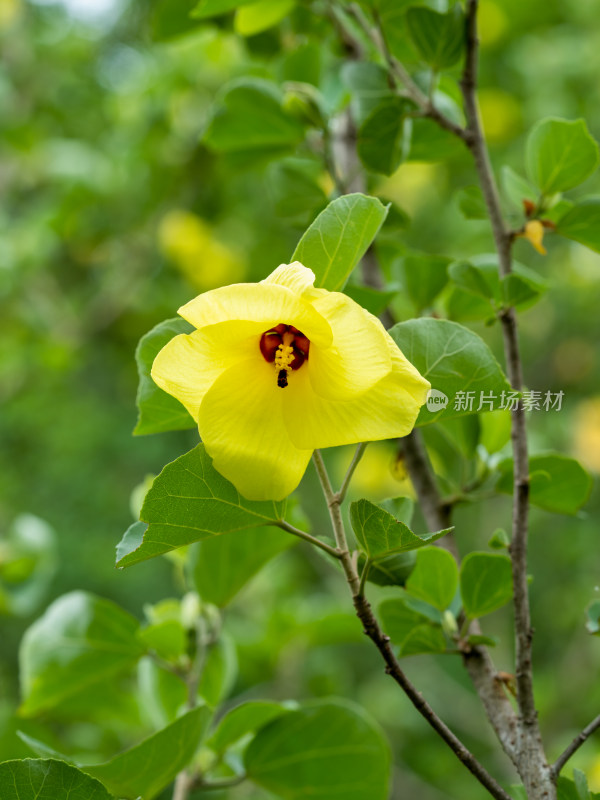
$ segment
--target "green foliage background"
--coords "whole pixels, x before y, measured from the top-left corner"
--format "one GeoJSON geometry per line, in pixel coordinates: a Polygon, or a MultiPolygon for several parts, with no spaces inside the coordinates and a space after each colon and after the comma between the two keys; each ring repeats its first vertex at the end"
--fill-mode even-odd
{"type": "MultiPolygon", "coordinates": [[[[332,190],[320,165],[301,145],[300,152],[318,181],[306,178],[305,202],[289,209],[281,196],[291,177],[261,153],[217,153],[200,140],[223,84],[239,76],[317,85],[331,107],[342,105],[347,91],[340,79],[341,52],[329,23],[298,5],[290,22],[246,39],[233,33],[230,18],[199,26],[195,33],[168,40],[159,2],[116,3],[102,15],[82,14],[82,6],[0,0],[0,138],[0,305],[1,492],[0,605],[3,646],[0,655],[0,752],[3,760],[31,755],[14,734],[16,727],[94,763],[152,732],[130,685],[108,685],[55,721],[18,721],[17,646],[26,627],[60,594],[82,588],[117,601],[140,619],[144,605],[182,592],[173,563],[160,558],[121,573],[114,569],[114,545],[138,513],[130,512],[131,488],[197,443],[193,430],[133,439],[137,378],[134,353],[138,338],[201,290],[240,279],[259,280],[290,257],[301,233],[332,190]],[[13,599],[29,562],[10,560],[11,537],[22,514],[32,514],[51,525],[54,569],[39,575],[40,591],[19,604],[13,599]]],[[[232,694],[251,697],[255,686],[274,699],[343,695],[362,703],[385,727],[394,746],[395,797],[478,799],[483,794],[384,675],[349,609],[344,586],[316,553],[300,544],[277,557],[229,607],[226,625],[238,644],[239,671],[232,694]]],[[[584,117],[596,139],[600,133],[600,1],[484,0],[481,14],[482,60],[480,103],[496,169],[505,164],[524,174],[526,133],[541,116],[584,117]]],[[[526,381],[530,389],[565,391],[562,412],[533,412],[530,421],[533,451],[554,450],[579,457],[593,471],[600,472],[599,256],[570,241],[547,235],[548,256],[540,256],[524,241],[517,243],[515,256],[551,284],[541,303],[524,313],[521,325],[526,381]]],[[[533,510],[531,552],[538,703],[547,729],[556,730],[556,755],[585,723],[600,699],[597,675],[599,641],[585,632],[585,607],[599,595],[598,490],[584,512],[573,518],[533,510]]],[[[412,249],[457,260],[493,249],[488,224],[461,216],[456,191],[475,182],[467,152],[448,148],[442,137],[427,159],[403,164],[391,178],[370,176],[370,192],[406,211],[411,223],[385,239],[382,252],[389,278],[401,282],[400,258],[412,249]]],[[[483,723],[474,728],[478,704],[456,659],[416,656],[405,663],[435,707],[468,744],[476,746],[498,774],[510,775],[483,723]]],[[[497,528],[509,526],[509,498],[460,507],[456,517],[460,549],[483,548],[497,528]]],[[[376,501],[404,490],[389,473],[392,450],[376,445],[357,474],[356,494],[376,501]]],[[[591,788],[600,792],[600,750],[592,744],[573,762],[588,772],[591,788]]],[[[486,630],[511,643],[508,616],[498,613],[486,621],[486,630]]],[[[420,310],[401,292],[392,301],[397,317],[405,320],[420,310]]],[[[499,330],[468,322],[500,356],[499,330]]],[[[575,197],[600,192],[598,173],[575,191],[575,197]]],[[[315,492],[316,477],[308,471],[300,496],[315,492]]],[[[453,466],[440,458],[436,468],[451,482],[453,466]]],[[[309,506],[315,528],[325,517],[325,508],[309,506]]],[[[332,467],[343,473],[346,451],[332,467]]]]}

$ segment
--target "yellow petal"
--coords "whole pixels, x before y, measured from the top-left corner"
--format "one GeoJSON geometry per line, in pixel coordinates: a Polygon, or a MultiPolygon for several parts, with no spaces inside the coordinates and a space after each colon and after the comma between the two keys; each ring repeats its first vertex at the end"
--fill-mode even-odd
{"type": "Polygon", "coordinates": [[[284,399],[288,390],[277,387],[275,368],[261,358],[253,357],[223,372],[206,394],[200,406],[199,419],[200,435],[217,470],[232,483],[243,496],[251,500],[281,500],[291,493],[301,480],[312,454],[312,449],[299,449],[292,443],[284,421],[284,399]]]}
{"type": "Polygon", "coordinates": [[[315,279],[315,275],[313,271],[296,261],[290,264],[283,264],[278,267],[265,279],[260,283],[265,284],[275,284],[285,286],[296,294],[301,295],[313,287],[315,279]]]}
{"type": "Polygon", "coordinates": [[[373,386],[390,372],[392,363],[385,330],[380,322],[343,293],[313,290],[313,305],[329,322],[333,335],[333,345],[329,348],[311,347],[308,363],[308,370],[314,391],[325,399],[346,400],[363,392],[373,386]]]}
{"type": "Polygon", "coordinates": [[[301,298],[288,288],[277,284],[236,284],[215,289],[200,295],[179,309],[179,314],[197,328],[215,324],[229,320],[240,320],[260,323],[257,329],[263,332],[280,323],[292,325],[299,329],[311,341],[325,347],[330,345],[332,338],[331,328],[322,315],[308,302],[301,298]]]}
{"type": "Polygon", "coordinates": [[[259,345],[261,331],[257,329],[256,323],[229,321],[206,327],[190,334],[178,335],[164,346],[154,360],[151,371],[152,378],[159,387],[179,400],[197,421],[201,400],[210,387],[223,371],[240,361],[252,357],[260,356],[259,345]]]}
{"type": "Polygon", "coordinates": [[[545,230],[544,226],[540,220],[531,220],[526,223],[525,228],[523,233],[517,235],[528,240],[539,254],[545,255],[547,252],[543,245],[543,239],[545,230]]]}
{"type": "Polygon", "coordinates": [[[286,399],[286,420],[292,441],[299,448],[323,448],[364,441],[371,441],[404,436],[413,429],[420,407],[424,404],[430,385],[407,360],[389,336],[388,344],[392,362],[392,371],[371,388],[359,395],[346,401],[331,401],[313,393],[307,374],[301,369],[291,375],[289,386],[290,392],[286,399]]]}

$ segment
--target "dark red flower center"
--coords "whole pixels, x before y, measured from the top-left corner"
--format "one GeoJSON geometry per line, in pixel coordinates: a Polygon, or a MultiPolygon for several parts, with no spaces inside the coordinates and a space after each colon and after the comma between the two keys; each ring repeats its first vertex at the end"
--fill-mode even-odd
{"type": "Polygon", "coordinates": [[[277,372],[277,382],[279,387],[283,388],[287,387],[289,373],[300,368],[309,355],[310,342],[306,336],[294,326],[281,323],[262,334],[260,341],[260,350],[265,360],[269,363],[273,363],[277,372]]]}

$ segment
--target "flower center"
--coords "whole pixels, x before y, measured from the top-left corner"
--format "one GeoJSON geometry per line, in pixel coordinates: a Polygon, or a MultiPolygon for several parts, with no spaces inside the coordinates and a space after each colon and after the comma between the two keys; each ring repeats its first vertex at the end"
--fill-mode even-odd
{"type": "Polygon", "coordinates": [[[291,371],[299,369],[308,357],[310,345],[308,338],[300,331],[293,326],[281,323],[262,334],[260,341],[260,350],[267,363],[273,363],[277,374],[277,385],[281,388],[288,387],[288,376],[291,371]]]}

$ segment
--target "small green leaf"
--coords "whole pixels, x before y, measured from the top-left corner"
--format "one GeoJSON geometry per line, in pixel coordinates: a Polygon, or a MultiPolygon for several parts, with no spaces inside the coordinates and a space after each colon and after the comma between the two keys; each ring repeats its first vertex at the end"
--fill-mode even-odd
{"type": "MultiPolygon", "coordinates": [[[[416,554],[413,550],[405,553],[399,553],[378,557],[376,561],[369,562],[368,568],[367,579],[370,583],[381,586],[404,586],[416,563],[416,554]]],[[[367,559],[364,554],[360,554],[358,562],[358,566],[361,573],[367,563],[367,559]]]]}
{"type": "Polygon", "coordinates": [[[457,194],[459,208],[465,218],[477,220],[487,219],[487,210],[481,190],[478,186],[468,186],[461,189],[457,194]]]}
{"type": "Polygon", "coordinates": [[[380,66],[371,62],[351,61],[344,64],[341,71],[342,82],[352,91],[352,100],[354,115],[357,123],[360,127],[368,117],[379,107],[387,101],[391,101],[394,97],[390,86],[387,72],[380,66]]]}
{"type": "Polygon", "coordinates": [[[99,780],[118,797],[134,800],[140,796],[146,800],[150,800],[171,782],[175,777],[191,760],[206,731],[211,715],[209,710],[205,705],[188,712],[160,731],[151,736],[132,748],[118,755],[104,764],[83,768],[91,775],[99,780]]]}
{"type": "Polygon", "coordinates": [[[600,635],[600,599],[590,604],[586,611],[587,620],[586,621],[586,627],[589,633],[593,635],[600,635]]]}
{"type": "Polygon", "coordinates": [[[167,619],[139,630],[138,637],[145,649],[155,651],[159,656],[168,661],[175,660],[185,653],[187,641],[187,637],[185,629],[179,620],[171,619],[167,619]]]}
{"type": "MultiPolygon", "coordinates": [[[[447,398],[446,406],[433,406],[430,411],[427,404],[422,407],[416,425],[425,425],[442,418],[449,418],[477,412],[481,392],[487,395],[492,394],[499,398],[503,391],[510,391],[510,387],[496,359],[484,341],[476,334],[455,322],[430,318],[422,318],[397,324],[389,332],[404,354],[431,383],[433,389],[444,394],[447,398]],[[460,397],[468,400],[467,392],[472,392],[473,403],[459,401],[460,397]],[[465,394],[456,396],[460,391],[465,394]]],[[[485,404],[481,410],[491,410],[485,404]]]]}
{"type": "Polygon", "coordinates": [[[480,442],[490,455],[499,451],[510,441],[511,424],[510,413],[508,409],[501,409],[484,414],[479,418],[481,429],[480,438],[480,442]]]}
{"type": "Polygon", "coordinates": [[[138,419],[133,435],[140,435],[192,428],[197,427],[196,423],[181,403],[156,385],[150,375],[151,368],[156,355],[171,339],[180,334],[186,334],[192,331],[193,327],[183,319],[175,318],[162,322],[141,338],[136,351],[136,360],[139,377],[139,382],[136,402],[138,407],[138,419]]]}
{"type": "Polygon", "coordinates": [[[31,716],[55,707],[81,690],[108,679],[134,666],[145,650],[136,637],[139,625],[135,618],[112,602],[88,593],[72,592],[59,598],[50,605],[43,616],[26,631],[21,644],[20,655],[21,679],[23,699],[21,714],[31,716]]]}
{"type": "Polygon", "coordinates": [[[253,732],[263,727],[272,720],[291,710],[280,703],[272,701],[250,701],[241,704],[228,711],[220,721],[216,729],[207,741],[207,745],[218,753],[222,753],[233,744],[249,733],[253,732]]]}
{"type": "Polygon", "coordinates": [[[429,533],[422,536],[415,535],[408,527],[382,508],[365,499],[361,499],[357,502],[353,502],[350,507],[350,518],[355,535],[361,548],[373,562],[391,554],[408,552],[425,546],[434,542],[451,532],[452,528],[434,533],[429,533]]]}
{"type": "Polygon", "coordinates": [[[527,142],[527,161],[529,176],[545,196],[571,189],[580,184],[594,172],[598,163],[599,156],[597,143],[590,134],[584,119],[569,121],[561,119],[551,118],[540,121],[530,132],[527,142]]]}
{"type": "Polygon", "coordinates": [[[396,170],[406,155],[409,143],[404,131],[404,116],[409,104],[399,98],[391,98],[374,109],[361,125],[358,133],[357,152],[364,166],[371,171],[391,176],[396,170]]]}
{"type": "Polygon", "coordinates": [[[532,202],[537,202],[538,192],[528,181],[506,165],[501,168],[501,182],[504,193],[513,206],[521,212],[524,212],[523,200],[528,200],[532,202]]]}
{"type": "Polygon", "coordinates": [[[557,783],[557,800],[600,800],[600,794],[590,792],[587,784],[587,780],[585,776],[581,771],[573,769],[574,782],[563,776],[559,776],[557,783]]]}
{"type": "Polygon", "coordinates": [[[493,647],[497,646],[498,642],[499,641],[497,637],[491,637],[483,635],[477,634],[468,636],[467,640],[467,644],[474,646],[488,646],[493,647]]]}
{"type": "Polygon", "coordinates": [[[443,611],[448,608],[455,596],[458,584],[458,569],[455,559],[449,552],[438,547],[427,547],[417,552],[417,563],[406,584],[406,591],[415,597],[428,603],[438,610],[443,611]]]}
{"type": "Polygon", "coordinates": [[[591,800],[591,795],[589,790],[586,776],[582,771],[574,768],[573,773],[574,783],[580,800],[591,800]]]}
{"type": "Polygon", "coordinates": [[[145,499],[141,514],[142,521],[149,524],[140,544],[139,537],[142,528],[137,528],[133,536],[131,527],[126,533],[118,549],[119,557],[117,567],[125,567],[157,556],[179,547],[227,532],[263,526],[283,518],[286,502],[258,502],[245,500],[231,484],[216,471],[202,443],[190,452],[167,465],[155,480],[145,499]]]}
{"type": "Polygon", "coordinates": [[[420,313],[431,306],[433,302],[448,282],[448,267],[450,259],[440,256],[433,256],[414,254],[409,254],[403,259],[402,272],[404,287],[420,313]]]}
{"type": "MultiPolygon", "coordinates": [[[[554,513],[575,514],[588,500],[592,486],[592,478],[577,460],[557,453],[533,455],[529,460],[530,476],[530,500],[532,504],[554,513]]],[[[506,459],[498,465],[500,477],[496,486],[498,491],[509,494],[513,493],[513,466],[512,459],[506,459]]]]}
{"type": "Polygon", "coordinates": [[[309,797],[313,800],[332,800],[343,795],[344,800],[385,800],[388,796],[390,762],[388,746],[380,730],[361,708],[347,701],[316,701],[276,718],[259,731],[246,750],[244,759],[248,777],[260,786],[284,800],[296,800],[300,796],[309,797]]]}
{"type": "Polygon", "coordinates": [[[450,132],[442,128],[432,119],[418,117],[410,120],[410,126],[406,129],[410,130],[410,147],[409,154],[404,160],[414,162],[439,162],[453,158],[461,153],[462,147],[460,139],[450,132]]]}
{"type": "Polygon", "coordinates": [[[488,543],[489,547],[493,549],[505,549],[509,547],[510,543],[510,539],[508,535],[504,529],[498,528],[492,535],[488,543]]]}
{"type": "Polygon", "coordinates": [[[489,614],[511,601],[513,588],[511,559],[506,555],[481,552],[472,552],[466,556],[461,565],[460,576],[460,586],[464,610],[468,617],[473,619],[489,614]]]}
{"type": "Polygon", "coordinates": [[[215,151],[229,153],[259,149],[270,148],[273,155],[277,155],[282,149],[291,149],[303,139],[305,127],[296,119],[285,112],[282,106],[282,97],[278,87],[273,83],[259,78],[242,78],[232,82],[225,87],[216,104],[212,119],[204,135],[204,142],[215,151]]]}
{"type": "Polygon", "coordinates": [[[315,286],[334,291],[342,290],[351,272],[358,263],[372,242],[386,217],[387,209],[377,198],[357,193],[339,197],[328,205],[314,221],[301,238],[292,257],[292,261],[299,261],[305,266],[313,270],[316,276],[315,286]]]}
{"type": "Polygon", "coordinates": [[[286,218],[300,219],[308,225],[308,220],[314,216],[314,212],[319,211],[327,204],[327,197],[317,181],[322,167],[317,162],[306,159],[288,158],[279,160],[270,166],[269,175],[269,184],[273,197],[274,211],[280,216],[286,218]]]}
{"type": "Polygon", "coordinates": [[[535,277],[525,276],[516,272],[504,277],[501,281],[501,289],[505,306],[514,306],[522,309],[531,306],[535,301],[539,299],[548,286],[546,282],[536,276],[535,277]]]}
{"type": "Polygon", "coordinates": [[[258,0],[244,5],[236,11],[234,23],[234,28],[237,33],[243,36],[250,36],[255,35],[276,25],[291,13],[295,5],[295,0],[258,0]]]}
{"type": "Polygon", "coordinates": [[[424,649],[419,652],[442,652],[447,648],[440,626],[435,627],[429,618],[407,605],[404,598],[398,599],[384,600],[379,607],[379,614],[381,618],[383,629],[391,639],[393,643],[399,646],[401,655],[404,655],[404,643],[411,636],[410,648],[412,656],[417,652],[415,648],[419,642],[424,649]],[[439,638],[436,633],[427,641],[426,629],[442,635],[441,651],[439,647],[439,638]],[[429,645],[435,647],[433,651],[426,648],[429,645]]]}
{"type": "Polygon", "coordinates": [[[436,71],[451,67],[461,59],[464,45],[464,17],[460,4],[456,4],[449,12],[443,14],[422,6],[416,6],[408,9],[405,16],[406,28],[412,42],[423,59],[427,63],[436,71]]]}
{"type": "Polygon", "coordinates": [[[400,655],[404,657],[414,655],[428,653],[443,653],[447,649],[445,637],[441,629],[430,625],[419,625],[414,628],[403,641],[400,651],[400,655]]]}
{"type": "Polygon", "coordinates": [[[492,272],[465,261],[453,262],[448,269],[449,276],[456,285],[462,289],[477,295],[487,300],[494,299],[496,293],[495,284],[497,285],[496,271],[492,272]],[[488,280],[491,276],[492,280],[488,280]]]}
{"type": "Polygon", "coordinates": [[[261,527],[241,531],[231,532],[224,535],[205,539],[193,548],[192,563],[194,580],[197,590],[203,599],[220,607],[227,605],[236,594],[268,561],[295,544],[298,540],[281,530],[267,527],[261,527]]]}
{"type": "Polygon", "coordinates": [[[600,197],[593,197],[576,204],[561,217],[558,221],[556,232],[565,237],[580,243],[596,252],[600,252],[600,197]]]}
{"type": "Polygon", "coordinates": [[[3,800],[41,800],[46,797],[50,800],[114,800],[101,783],[72,766],[58,760],[25,759],[0,762],[0,795],[3,800]]]}

